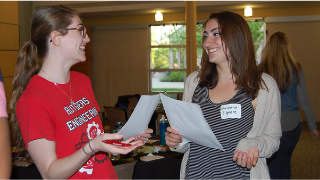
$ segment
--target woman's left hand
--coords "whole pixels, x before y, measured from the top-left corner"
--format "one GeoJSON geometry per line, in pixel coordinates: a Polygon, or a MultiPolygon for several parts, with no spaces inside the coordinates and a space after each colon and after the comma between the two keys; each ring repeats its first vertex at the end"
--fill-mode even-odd
{"type": "Polygon", "coordinates": [[[137,136],[136,138],[143,141],[145,144],[151,136],[151,135],[153,132],[153,130],[149,128],[145,130],[143,134],[142,132],[142,134],[137,136]]]}
{"type": "Polygon", "coordinates": [[[259,151],[256,147],[252,147],[245,151],[237,151],[235,152],[233,157],[233,161],[237,161],[237,164],[243,167],[250,169],[253,167],[251,166],[256,166],[257,160],[258,162],[259,151]]]}
{"type": "Polygon", "coordinates": [[[316,140],[319,138],[319,133],[317,129],[312,131],[311,132],[312,137],[316,140]]]}

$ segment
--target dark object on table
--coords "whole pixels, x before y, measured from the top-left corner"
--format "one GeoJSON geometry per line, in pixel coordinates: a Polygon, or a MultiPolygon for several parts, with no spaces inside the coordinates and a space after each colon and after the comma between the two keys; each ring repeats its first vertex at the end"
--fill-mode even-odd
{"type": "Polygon", "coordinates": [[[42,179],[42,178],[37,168],[34,163],[27,167],[21,166],[12,166],[11,179],[42,179]]]}
{"type": "Polygon", "coordinates": [[[126,113],[124,109],[122,108],[117,107],[103,106],[106,114],[106,117],[110,125],[110,130],[112,133],[112,130],[116,130],[116,123],[119,122],[123,123],[123,126],[126,123],[127,119],[126,113]]]}
{"type": "Polygon", "coordinates": [[[115,105],[115,107],[120,107],[124,109],[125,109],[126,113],[127,119],[129,119],[131,115],[133,110],[137,104],[141,96],[142,95],[136,94],[134,95],[128,95],[118,96],[118,101],[115,105]]]}

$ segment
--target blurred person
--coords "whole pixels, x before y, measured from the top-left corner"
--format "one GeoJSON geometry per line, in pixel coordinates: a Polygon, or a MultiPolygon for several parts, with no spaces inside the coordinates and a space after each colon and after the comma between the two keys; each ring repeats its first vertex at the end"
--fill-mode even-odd
{"type": "Polygon", "coordinates": [[[281,136],[279,149],[271,158],[267,159],[270,175],[272,179],[291,179],[291,157],[295,147],[299,140],[301,132],[301,123],[302,119],[299,110],[299,104],[305,115],[311,134],[314,139],[318,139],[319,135],[309,99],[306,88],[306,83],[303,71],[300,63],[296,61],[291,52],[291,49],[288,38],[284,32],[278,31],[271,35],[262,51],[261,58],[261,62],[258,67],[264,72],[270,74],[277,82],[281,95],[281,120],[282,136],[281,136]]]}
{"type": "Polygon", "coordinates": [[[248,25],[244,18],[237,14],[225,11],[218,13],[212,13],[209,17],[204,26],[203,38],[203,54],[201,62],[201,69],[190,74],[186,80],[183,96],[184,101],[195,103],[199,105],[208,124],[225,151],[220,150],[199,145],[193,142],[185,143],[177,130],[167,127],[166,140],[167,145],[174,151],[185,153],[182,161],[180,175],[180,179],[266,179],[270,178],[266,160],[269,157],[278,149],[281,135],[280,118],[280,94],[275,81],[272,77],[264,73],[260,73],[256,64],[254,46],[250,30],[248,25]],[[237,111],[238,116],[232,117],[222,117],[221,107],[228,108],[235,105],[241,108],[237,111]]]}
{"type": "Polygon", "coordinates": [[[108,154],[127,154],[143,144],[152,133],[152,129],[148,129],[141,135],[122,141],[124,143],[130,143],[131,147],[121,147],[101,142],[105,140],[122,140],[123,135],[119,133],[110,134],[104,133],[102,123],[98,113],[100,109],[94,95],[90,79],[83,74],[69,70],[73,65],[86,60],[85,51],[86,44],[90,41],[85,28],[78,15],[73,9],[60,5],[50,5],[37,10],[32,18],[31,31],[31,39],[23,45],[18,55],[13,84],[13,93],[10,105],[12,116],[11,120],[15,128],[18,144],[22,144],[22,136],[26,148],[30,154],[38,169],[43,179],[118,179],[108,154]]]}
{"type": "Polygon", "coordinates": [[[0,169],[0,179],[10,179],[12,166],[12,158],[10,137],[8,117],[7,110],[7,103],[6,98],[3,81],[1,70],[1,66],[0,68],[0,150],[1,154],[0,169]]]}

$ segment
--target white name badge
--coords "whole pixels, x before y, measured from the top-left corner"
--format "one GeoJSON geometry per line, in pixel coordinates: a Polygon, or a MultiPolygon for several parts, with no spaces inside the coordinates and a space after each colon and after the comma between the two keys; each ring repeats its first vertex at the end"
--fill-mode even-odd
{"type": "Polygon", "coordinates": [[[238,119],[241,118],[241,104],[229,104],[225,105],[222,105],[220,109],[221,114],[221,118],[223,119],[238,118],[238,119]]]}

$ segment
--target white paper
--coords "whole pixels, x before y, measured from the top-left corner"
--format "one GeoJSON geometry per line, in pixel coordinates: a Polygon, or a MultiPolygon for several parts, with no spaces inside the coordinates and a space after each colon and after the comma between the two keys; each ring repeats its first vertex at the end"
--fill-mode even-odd
{"type": "Polygon", "coordinates": [[[215,136],[204,117],[201,109],[199,105],[183,101],[176,100],[168,97],[162,94],[160,94],[163,105],[171,127],[179,132],[180,135],[187,141],[191,141],[200,145],[218,149],[223,150],[223,148],[215,136]]]}
{"type": "Polygon", "coordinates": [[[216,138],[204,117],[200,108],[197,104],[176,100],[168,97],[162,94],[154,95],[152,96],[142,95],[139,101],[132,114],[127,122],[121,129],[119,132],[123,134],[123,140],[127,139],[133,136],[136,136],[141,134],[147,129],[149,122],[160,99],[161,98],[164,109],[171,127],[177,130],[184,140],[184,142],[189,142],[191,141],[198,144],[209,147],[223,150],[222,146],[216,138]]]}
{"type": "Polygon", "coordinates": [[[123,139],[125,140],[133,136],[136,136],[142,134],[147,128],[153,113],[160,99],[159,95],[150,96],[146,95],[142,95],[139,100],[133,112],[128,120],[125,124],[120,130],[121,131],[118,132],[123,134],[123,139]]]}

